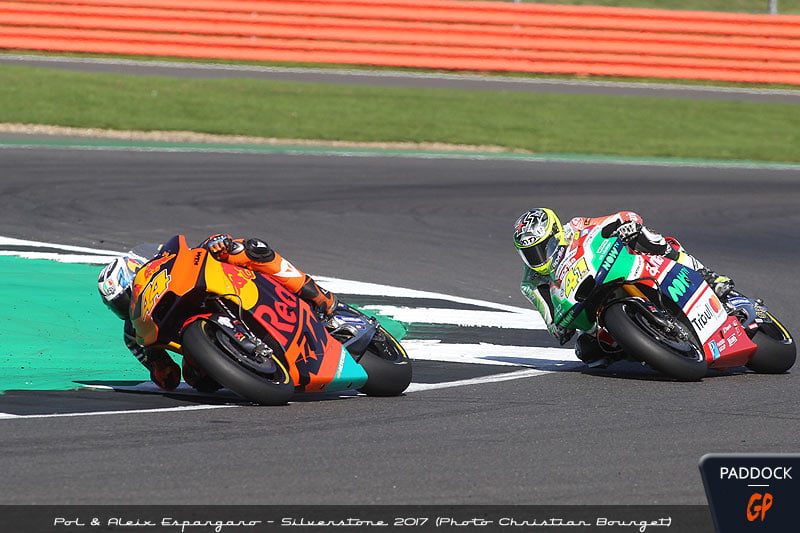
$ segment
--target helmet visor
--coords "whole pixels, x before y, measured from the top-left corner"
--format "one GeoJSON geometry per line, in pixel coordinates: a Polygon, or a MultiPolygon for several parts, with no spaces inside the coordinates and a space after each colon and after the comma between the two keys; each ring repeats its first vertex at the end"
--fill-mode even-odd
{"type": "Polygon", "coordinates": [[[547,248],[548,242],[553,239],[546,239],[546,240],[529,247],[523,248],[517,248],[524,262],[531,268],[536,268],[540,267],[546,263],[548,259],[547,248]]]}

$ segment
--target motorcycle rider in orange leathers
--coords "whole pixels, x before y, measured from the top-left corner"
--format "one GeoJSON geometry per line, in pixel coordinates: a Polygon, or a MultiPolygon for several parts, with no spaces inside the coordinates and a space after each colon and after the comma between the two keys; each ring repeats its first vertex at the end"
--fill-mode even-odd
{"type": "MultiPolygon", "coordinates": [[[[663,236],[644,226],[642,218],[634,212],[622,211],[608,216],[593,218],[576,217],[563,227],[555,212],[547,208],[536,208],[522,214],[515,223],[514,243],[525,265],[520,288],[521,292],[536,308],[542,316],[549,332],[563,345],[574,335],[575,331],[553,324],[553,304],[550,297],[551,269],[553,258],[560,245],[567,245],[573,234],[579,234],[583,229],[597,227],[606,228],[612,236],[617,237],[636,252],[667,257],[700,273],[720,298],[724,298],[734,287],[733,281],[706,268],[695,258],[687,253],[677,241],[663,236]]],[[[591,366],[604,366],[607,362],[606,356],[613,352],[620,353],[619,347],[598,339],[597,330],[581,332],[576,342],[575,351],[578,359],[591,366]]]]}
{"type": "MultiPolygon", "coordinates": [[[[200,246],[207,249],[215,259],[269,275],[293,293],[312,304],[323,315],[330,315],[338,305],[337,297],[319,286],[311,277],[296,268],[261,239],[233,239],[229,234],[217,234],[206,239],[200,246]]],[[[129,315],[131,303],[131,287],[136,271],[151,258],[139,256],[135,251],[125,256],[116,258],[101,271],[98,280],[98,289],[105,305],[124,321],[124,342],[133,355],[149,370],[152,381],[162,389],[172,391],[179,385],[181,378],[181,369],[164,349],[146,348],[137,343],[134,328],[129,315]]],[[[211,392],[222,387],[185,355],[182,362],[184,381],[201,392],[211,392]]]]}

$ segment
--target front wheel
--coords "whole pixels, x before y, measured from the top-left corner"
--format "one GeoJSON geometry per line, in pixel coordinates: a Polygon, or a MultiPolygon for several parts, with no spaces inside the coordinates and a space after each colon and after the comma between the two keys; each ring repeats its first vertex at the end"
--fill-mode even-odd
{"type": "Polygon", "coordinates": [[[263,405],[285,405],[294,393],[294,383],[282,363],[271,358],[260,361],[245,353],[214,323],[203,319],[198,319],[189,325],[185,330],[182,338],[183,350],[215,380],[232,391],[247,399],[263,405]]]}
{"type": "Polygon", "coordinates": [[[647,364],[656,370],[681,381],[697,381],[703,378],[708,370],[703,352],[691,341],[691,337],[683,326],[675,321],[667,321],[653,316],[642,306],[623,301],[612,304],[605,311],[604,317],[605,327],[625,352],[635,358],[647,364]]]}
{"type": "Polygon", "coordinates": [[[786,328],[769,313],[770,322],[765,321],[751,339],[758,347],[754,356],[746,366],[752,370],[759,373],[779,374],[787,371],[794,365],[796,358],[796,346],[793,339],[786,328]]]}
{"type": "Polygon", "coordinates": [[[358,361],[368,374],[368,381],[358,390],[370,396],[396,396],[401,394],[410,384],[412,377],[411,361],[398,341],[380,326],[367,349],[358,361]]]}

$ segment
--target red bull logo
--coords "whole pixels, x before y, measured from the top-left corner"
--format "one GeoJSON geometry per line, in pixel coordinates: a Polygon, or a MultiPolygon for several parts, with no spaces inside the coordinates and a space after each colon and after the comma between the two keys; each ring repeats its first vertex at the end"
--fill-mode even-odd
{"type": "Polygon", "coordinates": [[[234,289],[237,293],[252,280],[255,279],[256,275],[253,271],[235,266],[227,263],[221,263],[222,270],[230,281],[234,289]]]}

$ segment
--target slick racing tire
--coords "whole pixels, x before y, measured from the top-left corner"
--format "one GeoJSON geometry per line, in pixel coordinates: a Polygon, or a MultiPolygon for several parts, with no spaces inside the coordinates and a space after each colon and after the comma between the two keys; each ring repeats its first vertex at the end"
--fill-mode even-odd
{"type": "Polygon", "coordinates": [[[769,314],[772,322],[763,322],[751,340],[758,346],[756,353],[746,366],[752,370],[759,373],[777,374],[785,372],[793,366],[796,360],[796,346],[790,334],[776,318],[769,314]]]}
{"type": "Polygon", "coordinates": [[[294,393],[294,384],[283,364],[275,359],[271,359],[259,369],[253,362],[248,363],[247,358],[217,325],[210,321],[199,319],[189,325],[184,331],[182,338],[183,350],[215,380],[237,394],[251,401],[264,405],[285,405],[294,393]]]}
{"type": "MultiPolygon", "coordinates": [[[[612,304],[605,310],[604,319],[606,328],[625,353],[647,364],[656,370],[680,381],[697,381],[702,379],[708,370],[703,352],[693,342],[686,340],[687,334],[682,338],[666,330],[642,307],[624,301],[612,304]]],[[[679,324],[674,325],[679,328],[684,328],[679,324]]]]}
{"type": "Polygon", "coordinates": [[[357,390],[371,396],[396,396],[402,394],[410,384],[412,377],[412,371],[411,362],[406,353],[398,341],[381,327],[379,327],[372,341],[365,352],[358,361],[368,375],[368,381],[357,390]]]}

